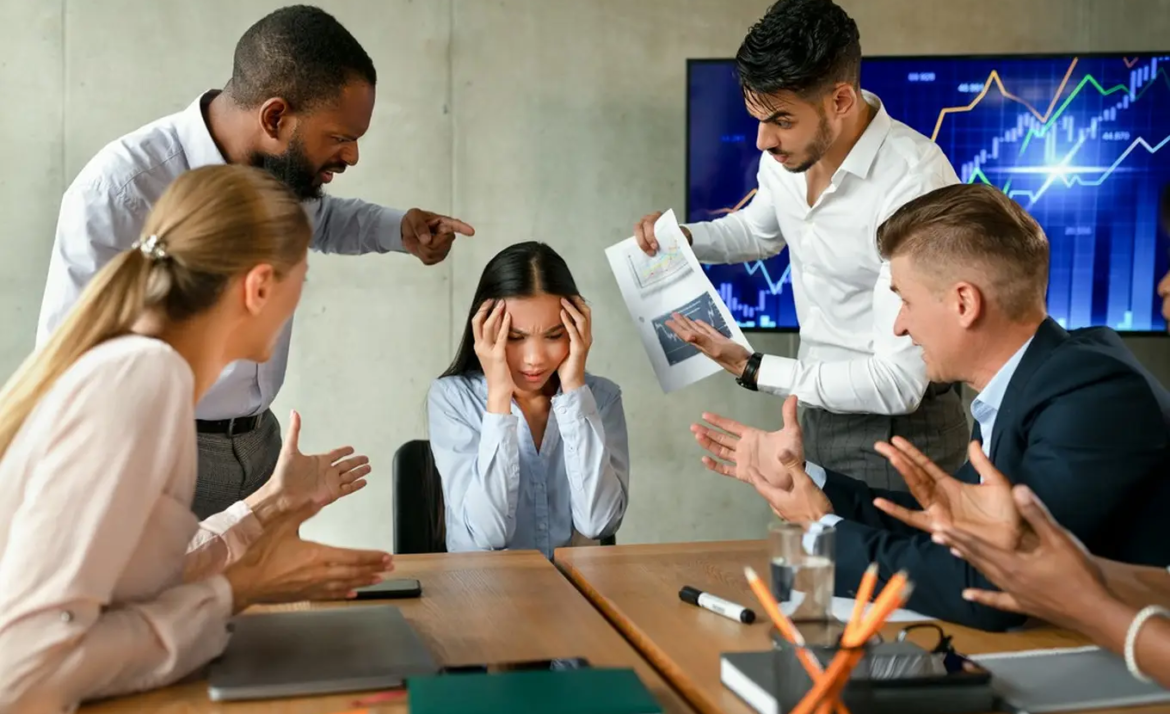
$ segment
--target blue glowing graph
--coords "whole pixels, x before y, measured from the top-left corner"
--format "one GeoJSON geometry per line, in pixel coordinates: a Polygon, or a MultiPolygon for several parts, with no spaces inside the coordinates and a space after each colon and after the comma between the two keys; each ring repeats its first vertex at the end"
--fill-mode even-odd
{"type": "MultiPolygon", "coordinates": [[[[862,68],[862,87],[880,97],[891,115],[937,141],[964,182],[982,181],[1001,189],[1027,209],[1044,228],[1052,246],[1048,310],[1066,328],[1105,324],[1120,331],[1163,331],[1166,325],[1153,289],[1170,261],[1158,219],[1159,196],[1170,183],[1170,55],[1073,55],[1036,57],[973,57],[865,58],[862,68]]],[[[688,68],[688,221],[711,220],[743,205],[754,192],[760,155],[755,146],[757,123],[746,113],[731,61],[691,61],[688,68]]],[[[791,329],[797,327],[786,252],[766,261],[734,266],[707,266],[708,275],[740,325],[748,329],[791,329]]]]}

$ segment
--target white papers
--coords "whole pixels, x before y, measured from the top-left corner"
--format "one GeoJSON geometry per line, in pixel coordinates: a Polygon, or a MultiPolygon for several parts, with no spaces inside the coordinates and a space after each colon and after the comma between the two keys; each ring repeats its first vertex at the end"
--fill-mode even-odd
{"type": "Polygon", "coordinates": [[[636,238],[631,237],[605,249],[607,258],[661,387],[668,393],[687,386],[722,370],[720,366],[673,333],[665,323],[676,312],[707,323],[734,341],[753,351],[727,307],[715,291],[693,252],[672,211],[667,211],[655,222],[655,236],[660,250],[653,256],[647,256],[638,246],[636,238]]]}
{"type": "MultiPolygon", "coordinates": [[[[848,622],[851,618],[856,599],[834,596],[831,608],[833,616],[842,622],[848,622]]],[[[935,619],[910,610],[902,609],[897,609],[887,618],[885,622],[903,622],[926,621],[935,619]]],[[[870,602],[866,604],[864,613],[867,613],[874,603],[870,602]]]]}
{"type": "MultiPolygon", "coordinates": [[[[856,600],[851,598],[833,596],[830,608],[832,617],[841,622],[847,622],[851,619],[856,600]]],[[[925,621],[935,619],[910,610],[899,609],[892,612],[885,622],[906,622],[925,621]]],[[[792,615],[799,607],[806,597],[806,592],[792,590],[789,599],[780,604],[785,615],[792,615]]],[[[866,604],[863,615],[867,613],[874,603],[870,602],[866,604]]]]}

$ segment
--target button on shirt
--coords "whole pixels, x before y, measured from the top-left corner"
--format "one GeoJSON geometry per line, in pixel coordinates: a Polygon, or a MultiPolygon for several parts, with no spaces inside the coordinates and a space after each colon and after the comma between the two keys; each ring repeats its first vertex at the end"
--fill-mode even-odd
{"type": "Polygon", "coordinates": [[[526,419],[514,401],[509,415],[487,412],[487,384],[483,375],[443,377],[432,384],[428,399],[429,438],[437,469],[441,477],[446,510],[447,547],[450,552],[510,549],[537,549],[550,559],[557,547],[581,544],[613,534],[620,525],[628,503],[629,465],[628,438],[620,390],[613,382],[587,374],[585,386],[553,397],[541,448],[537,449],[526,419]]]}
{"type": "MultiPolygon", "coordinates": [[[[226,163],[207,127],[201,107],[218,93],[214,91],[203,94],[183,111],[155,121],[105,146],[81,171],[63,196],[38,326],[37,345],[42,345],[68,314],[90,279],[117,254],[128,249],[138,238],[151,208],[173,180],[189,169],[226,163]]],[[[376,252],[402,251],[401,226],[402,212],[355,199],[325,197],[304,203],[314,229],[311,247],[320,252],[352,255],[376,252]]],[[[229,365],[195,410],[198,419],[217,420],[260,414],[271,405],[284,381],[291,333],[291,318],[279,337],[270,360],[262,364],[242,360],[229,365]]]]}
{"type": "Polygon", "coordinates": [[[801,402],[837,413],[905,414],[916,410],[929,384],[920,351],[908,337],[895,337],[893,327],[901,300],[890,289],[889,265],[876,250],[876,232],[881,223],[905,203],[932,190],[959,182],[957,176],[941,149],[922,134],[891,118],[877,96],[863,91],[864,98],[877,112],[813,206],[808,206],[806,174],[788,172],[766,151],[760,156],[757,193],[745,208],[709,223],[688,224],[697,258],[707,263],[735,263],[765,259],[789,247],[793,296],[800,327],[800,346],[797,359],[765,355],[758,372],[759,389],[776,394],[796,394],[801,402]]]}

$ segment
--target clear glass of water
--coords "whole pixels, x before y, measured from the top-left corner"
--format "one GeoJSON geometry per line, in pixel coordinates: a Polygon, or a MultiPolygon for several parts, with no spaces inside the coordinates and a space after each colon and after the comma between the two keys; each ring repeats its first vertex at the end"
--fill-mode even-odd
{"type": "Polygon", "coordinates": [[[776,522],[769,527],[771,583],[772,593],[785,615],[796,622],[830,622],[834,620],[831,610],[835,577],[835,528],[818,523],[804,525],[787,522],[776,522]]]}

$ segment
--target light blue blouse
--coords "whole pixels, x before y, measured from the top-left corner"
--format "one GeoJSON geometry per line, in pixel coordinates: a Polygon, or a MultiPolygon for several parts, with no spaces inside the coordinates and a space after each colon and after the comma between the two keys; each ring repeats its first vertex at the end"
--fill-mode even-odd
{"type": "Polygon", "coordinates": [[[541,447],[537,450],[528,424],[516,403],[508,415],[487,412],[487,384],[483,375],[447,377],[434,381],[428,395],[429,438],[444,492],[447,548],[450,552],[509,549],[537,549],[550,559],[555,548],[612,535],[619,527],[628,503],[629,463],[628,439],[620,388],[612,381],[586,374],[584,387],[554,396],[541,447]]]}

